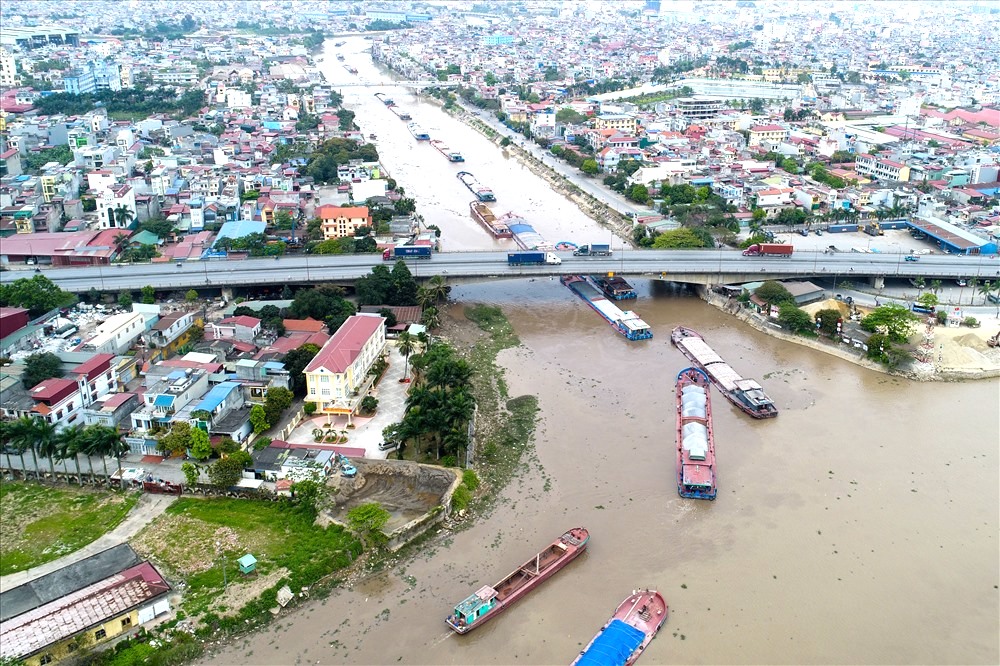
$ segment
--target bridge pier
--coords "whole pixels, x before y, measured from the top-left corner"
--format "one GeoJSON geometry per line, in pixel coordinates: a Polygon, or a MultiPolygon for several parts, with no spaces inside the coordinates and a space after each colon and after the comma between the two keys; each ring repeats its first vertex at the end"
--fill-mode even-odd
{"type": "Polygon", "coordinates": [[[871,276],[870,281],[871,287],[877,290],[882,290],[885,286],[885,280],[884,276],[871,276]]]}
{"type": "Polygon", "coordinates": [[[233,295],[233,291],[232,287],[222,287],[221,294],[223,299],[224,299],[228,302],[233,300],[234,296],[233,295]]]}

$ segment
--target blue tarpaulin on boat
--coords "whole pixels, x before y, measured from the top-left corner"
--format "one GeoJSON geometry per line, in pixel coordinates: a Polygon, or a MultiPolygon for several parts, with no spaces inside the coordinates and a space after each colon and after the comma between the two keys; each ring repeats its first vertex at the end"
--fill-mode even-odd
{"type": "Polygon", "coordinates": [[[614,619],[592,643],[576,663],[576,666],[623,666],[633,652],[643,641],[645,637],[644,633],[620,620],[614,619]]]}

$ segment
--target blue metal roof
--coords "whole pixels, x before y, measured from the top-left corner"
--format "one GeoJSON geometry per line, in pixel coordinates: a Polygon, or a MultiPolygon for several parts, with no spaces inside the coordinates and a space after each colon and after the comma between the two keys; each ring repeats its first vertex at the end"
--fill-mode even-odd
{"type": "Polygon", "coordinates": [[[578,659],[576,663],[579,666],[624,666],[632,652],[641,644],[645,636],[643,632],[615,618],[609,624],[578,659]]]}
{"type": "Polygon", "coordinates": [[[199,403],[196,407],[194,411],[203,410],[213,413],[220,406],[233,390],[238,390],[240,385],[236,382],[224,381],[212,388],[199,403]]]}
{"type": "Polygon", "coordinates": [[[172,381],[185,378],[186,374],[184,370],[174,370],[167,375],[167,379],[172,381]]]}
{"type": "Polygon", "coordinates": [[[218,238],[228,237],[234,239],[241,238],[253,233],[264,233],[266,225],[264,222],[247,220],[227,221],[222,226],[218,234],[218,238]]]}

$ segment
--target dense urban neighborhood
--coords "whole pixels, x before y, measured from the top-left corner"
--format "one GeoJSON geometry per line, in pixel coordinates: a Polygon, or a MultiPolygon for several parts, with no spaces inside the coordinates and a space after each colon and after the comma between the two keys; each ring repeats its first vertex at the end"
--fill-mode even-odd
{"type": "MultiPolygon", "coordinates": [[[[73,659],[95,664],[257,661],[245,654],[204,655],[205,643],[253,630],[367,572],[398,568],[407,593],[417,588],[398,555],[489,515],[511,478],[529,472],[538,398],[509,391],[509,351],[526,349],[499,306],[510,295],[474,290],[434,260],[449,253],[497,253],[497,268],[474,277],[552,284],[580,297],[634,347],[661,333],[619,302],[638,295],[619,273],[644,252],[679,250],[719,259],[707,278],[673,279],[665,262],[636,276],[653,284],[637,296],[694,294],[748,327],[867,368],[912,379],[979,379],[1000,376],[1000,10],[992,3],[820,3],[645,1],[401,2],[293,0],[130,3],[25,0],[0,4],[0,517],[5,544],[0,565],[0,664],[37,666],[73,659]],[[894,275],[854,276],[829,264],[842,255],[898,254],[894,275]],[[237,268],[261,260],[280,281],[236,279],[237,268]],[[926,281],[915,270],[955,259],[969,266],[926,281]],[[497,173],[536,187],[512,204],[497,173]],[[592,275],[558,275],[559,265],[593,257],[592,275]],[[360,267],[363,277],[342,280],[317,267],[360,267]],[[745,266],[736,282],[724,280],[723,257],[745,266]],[[98,271],[84,289],[66,282],[73,271],[98,271]],[[458,122],[485,146],[459,144],[458,122]],[[167,274],[184,275],[192,286],[172,287],[167,274]],[[789,280],[768,261],[795,267],[789,280]],[[535,265],[537,275],[503,273],[535,265]],[[136,289],[109,286],[128,276],[136,289]]],[[[325,633],[326,654],[294,653],[317,664],[397,660],[394,651],[354,653],[325,633]]],[[[489,658],[441,652],[436,638],[418,658],[468,663],[489,658]]],[[[758,653],[758,661],[821,660],[814,652],[758,653]]],[[[956,659],[972,663],[998,652],[988,647],[956,659]]],[[[489,585],[473,601],[493,604],[489,585]]],[[[290,653],[259,663],[292,663],[290,653]]],[[[601,512],[611,501],[586,497],[601,512]]]]}

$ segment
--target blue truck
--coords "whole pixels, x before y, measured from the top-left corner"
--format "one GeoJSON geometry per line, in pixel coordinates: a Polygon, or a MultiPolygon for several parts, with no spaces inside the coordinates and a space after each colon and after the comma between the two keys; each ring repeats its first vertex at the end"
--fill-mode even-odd
{"type": "Polygon", "coordinates": [[[403,245],[385,249],[382,256],[384,261],[403,259],[409,258],[416,259],[431,259],[432,248],[429,246],[411,246],[403,245]]]}
{"type": "Polygon", "coordinates": [[[508,264],[511,266],[536,265],[558,265],[562,263],[561,259],[553,253],[540,251],[524,251],[522,252],[512,252],[508,253],[508,264]]]}

